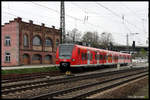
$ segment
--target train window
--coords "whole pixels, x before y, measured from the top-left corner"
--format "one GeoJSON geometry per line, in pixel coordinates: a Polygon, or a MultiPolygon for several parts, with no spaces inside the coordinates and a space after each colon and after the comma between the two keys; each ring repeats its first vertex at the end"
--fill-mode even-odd
{"type": "Polygon", "coordinates": [[[87,60],[87,53],[85,53],[85,60],[87,60]]]}
{"type": "Polygon", "coordinates": [[[89,60],[92,60],[93,54],[91,52],[91,59],[89,60]]]}
{"type": "Polygon", "coordinates": [[[111,55],[108,55],[108,60],[111,60],[111,55]]]}
{"type": "Polygon", "coordinates": [[[104,54],[102,59],[105,60],[105,56],[104,54]]]}
{"type": "Polygon", "coordinates": [[[95,60],[97,60],[97,54],[95,54],[95,60]]]}
{"type": "Polygon", "coordinates": [[[114,56],[114,60],[116,60],[116,56],[114,56]]]}
{"type": "Polygon", "coordinates": [[[103,55],[103,60],[106,60],[106,55],[103,55]]]}
{"type": "Polygon", "coordinates": [[[108,60],[108,56],[106,54],[105,56],[105,60],[108,60]]]}
{"type": "Polygon", "coordinates": [[[95,52],[95,60],[97,60],[97,52],[95,52]]]}
{"type": "Polygon", "coordinates": [[[82,60],[84,60],[84,53],[81,53],[82,60]]]}
{"type": "Polygon", "coordinates": [[[83,60],[87,60],[87,53],[84,53],[84,57],[85,59],[83,60]]]}
{"type": "Polygon", "coordinates": [[[102,55],[100,55],[100,60],[103,60],[104,58],[104,56],[102,55]]]}
{"type": "Polygon", "coordinates": [[[118,58],[117,55],[115,60],[119,59],[118,58]]]}
{"type": "Polygon", "coordinates": [[[78,56],[80,53],[80,47],[78,50],[78,56]]]}

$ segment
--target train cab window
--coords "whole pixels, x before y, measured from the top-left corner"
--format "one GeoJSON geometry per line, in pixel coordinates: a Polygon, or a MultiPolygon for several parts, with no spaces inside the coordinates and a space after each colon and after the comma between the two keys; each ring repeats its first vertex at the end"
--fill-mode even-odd
{"type": "Polygon", "coordinates": [[[63,45],[65,44],[59,46],[59,58],[63,59],[61,58],[70,59],[72,55],[72,51],[74,47],[74,45],[67,45],[69,44],[65,45],[67,44],[63,45]]]}

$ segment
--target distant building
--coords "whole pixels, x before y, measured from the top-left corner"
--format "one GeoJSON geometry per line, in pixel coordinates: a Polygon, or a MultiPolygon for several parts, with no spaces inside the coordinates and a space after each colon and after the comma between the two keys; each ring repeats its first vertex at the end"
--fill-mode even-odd
{"type": "Polygon", "coordinates": [[[12,66],[21,65],[40,64],[55,64],[55,57],[56,49],[58,45],[60,42],[60,30],[55,28],[53,25],[52,28],[46,27],[42,22],[42,25],[35,25],[31,19],[29,22],[30,23],[24,22],[23,23],[22,18],[18,17],[19,18],[15,18],[13,21],[9,21],[9,23],[5,23],[2,27],[1,40],[2,40],[1,45],[1,62],[2,66],[12,66]]]}

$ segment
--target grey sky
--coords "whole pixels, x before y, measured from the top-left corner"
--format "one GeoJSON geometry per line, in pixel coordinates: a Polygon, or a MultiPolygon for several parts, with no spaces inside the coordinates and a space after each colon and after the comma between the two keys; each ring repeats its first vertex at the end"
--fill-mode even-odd
{"type": "MultiPolygon", "coordinates": [[[[135,39],[136,43],[136,45],[143,46],[147,46],[146,41],[148,37],[148,24],[149,26],[148,19],[148,13],[149,13],[148,9],[149,7],[148,2],[99,2],[93,1],[95,2],[65,2],[65,14],[66,31],[71,30],[74,28],[76,28],[83,33],[87,31],[96,31],[100,34],[103,32],[108,32],[112,33],[115,42],[122,45],[126,45],[126,35],[128,32],[129,36],[129,45],[132,45],[132,41],[135,39]],[[130,34],[131,33],[141,33],[137,35],[130,34]],[[87,20],[85,20],[85,16],[89,16],[87,20]],[[123,15],[124,17],[124,21],[123,21],[122,17],[123,15]]],[[[16,17],[22,17],[23,22],[24,21],[29,22],[29,20],[33,20],[33,23],[41,25],[41,23],[45,23],[46,27],[50,27],[53,25],[57,28],[61,27],[60,26],[60,1],[54,2],[23,2],[11,1],[13,2],[4,2],[3,0],[2,5],[2,20],[1,25],[2,25],[10,20],[12,20],[16,17]]]]}

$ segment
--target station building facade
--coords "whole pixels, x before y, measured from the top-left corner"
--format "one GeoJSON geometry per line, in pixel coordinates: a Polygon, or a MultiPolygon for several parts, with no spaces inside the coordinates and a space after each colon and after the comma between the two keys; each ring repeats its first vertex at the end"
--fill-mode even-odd
{"type": "Polygon", "coordinates": [[[59,29],[55,29],[55,26],[52,26],[52,28],[46,27],[45,28],[45,24],[37,25],[35,23],[34,25],[32,20],[29,20],[29,23],[22,21],[22,18],[18,17],[19,18],[14,18],[14,20],[13,21],[9,21],[9,23],[5,23],[5,24],[1,26],[1,66],[12,66],[23,65],[42,64],[55,64],[55,55],[58,44],[59,45],[61,37],[60,31],[59,29]]]}

